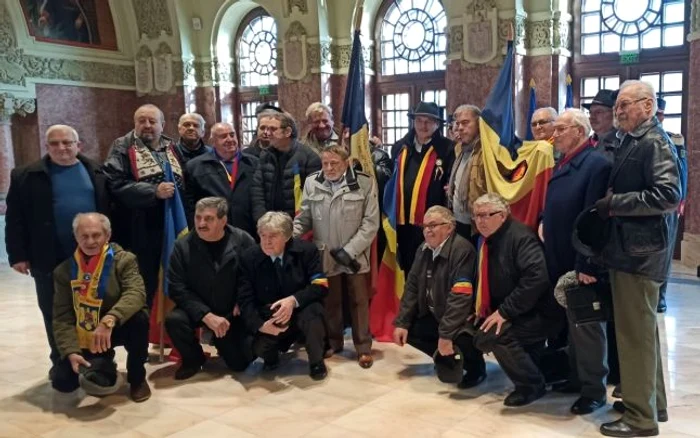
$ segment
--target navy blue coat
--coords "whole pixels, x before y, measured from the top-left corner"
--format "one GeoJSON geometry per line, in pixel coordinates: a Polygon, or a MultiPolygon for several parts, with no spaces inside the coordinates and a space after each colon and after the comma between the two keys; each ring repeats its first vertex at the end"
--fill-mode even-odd
{"type": "Polygon", "coordinates": [[[557,166],[549,182],[543,216],[543,232],[546,261],[551,283],[555,285],[559,277],[572,270],[589,275],[598,275],[598,270],[586,258],[578,254],[573,248],[572,235],[575,220],[582,211],[594,205],[597,200],[605,196],[612,164],[603,154],[596,153],[590,145],[577,154],[568,162],[562,166],[557,166]]]}

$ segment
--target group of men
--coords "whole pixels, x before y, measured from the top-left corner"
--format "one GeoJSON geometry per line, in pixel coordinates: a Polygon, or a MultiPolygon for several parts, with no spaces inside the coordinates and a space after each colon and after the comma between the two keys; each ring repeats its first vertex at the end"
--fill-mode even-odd
{"type": "MultiPolygon", "coordinates": [[[[38,162],[13,171],[7,202],[7,246],[13,270],[33,275],[51,349],[53,386],[60,391],[71,391],[81,384],[105,387],[117,385],[113,346],[123,344],[129,353],[127,365],[132,398],[140,402],[151,396],[143,366],[147,356],[147,312],[157,291],[163,246],[165,200],[181,194],[191,233],[175,242],[167,274],[168,292],[176,307],[166,315],[167,332],[183,359],[174,377],[186,380],[201,370],[206,360],[200,338],[201,326],[231,370],[242,371],[257,357],[263,358],[265,371],[279,367],[281,354],[297,341],[306,345],[310,377],[321,380],[328,374],[324,359],[344,349],[344,305],[346,301],[359,365],[368,369],[373,363],[369,325],[371,245],[380,228],[382,199],[396,201],[397,260],[407,276],[393,338],[398,345],[410,344],[434,358],[437,364],[460,357],[459,387],[474,388],[487,378],[483,354],[492,352],[516,388],[505,400],[506,407],[526,405],[545,395],[547,346],[565,330],[566,314],[554,301],[553,287],[562,274],[573,270],[579,284],[591,285],[608,274],[613,298],[623,395],[622,419],[601,426],[601,433],[611,436],[649,436],[658,434],[657,422],[667,417],[655,316],[661,283],[667,278],[682,188],[677,150],[660,127],[657,99],[649,85],[630,80],[618,93],[600,92],[586,113],[576,110],[539,109],[531,120],[535,138],[553,143],[558,157],[539,234],[511,217],[508,203],[498,194],[488,193],[479,128],[480,108],[461,104],[453,114],[454,142],[442,134],[442,116],[436,103],[422,102],[409,114],[413,128],[391,148],[391,159],[373,138],[374,179],[351,161],[341,133],[334,130],[332,110],[319,102],[307,109],[308,134],[300,141],[295,121],[287,112],[267,104],[259,109],[256,137],[249,147],[241,149],[235,129],[226,122],[211,126],[208,145],[204,142],[205,122],[198,114],[185,114],[179,119],[177,143],[162,134],[165,121],[161,109],[144,104],[134,113],[134,130],[115,141],[102,167],[79,153],[79,135],[69,126],[55,125],[46,132],[47,155],[38,162]],[[567,216],[562,225],[550,219],[562,211],[554,187],[576,187],[576,214],[592,208],[612,232],[605,246],[592,258],[576,253],[570,243],[576,220],[567,216]],[[385,193],[386,182],[395,174],[394,193],[385,193]],[[579,185],[562,182],[575,174],[579,185]]],[[[604,406],[607,365],[604,324],[585,331],[569,324],[572,374],[560,387],[581,393],[571,412],[584,415],[604,406]],[[603,353],[588,357],[587,347],[603,353]]]]}

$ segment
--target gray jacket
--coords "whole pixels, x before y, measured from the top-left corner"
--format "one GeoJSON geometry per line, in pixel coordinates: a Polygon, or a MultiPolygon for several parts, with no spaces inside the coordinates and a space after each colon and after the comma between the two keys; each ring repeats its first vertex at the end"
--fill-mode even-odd
{"type": "Polygon", "coordinates": [[[330,183],[326,181],[321,170],[308,176],[304,186],[301,211],[294,220],[294,237],[302,236],[313,228],[313,238],[321,254],[324,271],[328,277],[344,273],[353,273],[350,269],[336,263],[329,251],[341,247],[361,265],[358,273],[370,272],[370,249],[379,227],[380,218],[376,184],[370,176],[348,167],[344,180],[338,189],[333,193],[330,183]]]}
{"type": "Polygon", "coordinates": [[[672,251],[674,238],[670,233],[670,227],[681,198],[681,191],[676,150],[656,118],[652,117],[623,138],[621,145],[616,151],[608,189],[612,194],[610,205],[610,235],[602,255],[604,264],[609,268],[643,276],[662,282],[667,278],[669,260],[668,252],[672,251]]]}

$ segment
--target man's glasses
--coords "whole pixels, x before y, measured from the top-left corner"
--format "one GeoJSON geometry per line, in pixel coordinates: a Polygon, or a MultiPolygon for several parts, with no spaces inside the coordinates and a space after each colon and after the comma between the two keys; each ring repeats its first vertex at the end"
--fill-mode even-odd
{"type": "Polygon", "coordinates": [[[423,230],[427,230],[432,231],[436,228],[443,225],[447,225],[449,223],[445,222],[441,222],[443,223],[425,224],[422,225],[423,230]]]}
{"type": "Polygon", "coordinates": [[[494,211],[496,212],[483,213],[479,213],[474,215],[475,219],[478,220],[485,220],[490,218],[500,213],[502,213],[502,211],[494,211]]]}
{"type": "Polygon", "coordinates": [[[625,111],[632,105],[641,101],[648,99],[647,97],[643,97],[638,99],[629,101],[624,101],[616,103],[614,107],[612,108],[616,111],[618,110],[622,111],[625,111]]]}
{"type": "Polygon", "coordinates": [[[537,121],[532,121],[531,126],[533,128],[540,127],[538,126],[543,126],[549,124],[553,122],[553,120],[541,120],[537,121]]]}
{"type": "Polygon", "coordinates": [[[61,145],[65,146],[69,146],[78,142],[74,140],[52,140],[47,142],[49,146],[57,146],[61,145]]]}

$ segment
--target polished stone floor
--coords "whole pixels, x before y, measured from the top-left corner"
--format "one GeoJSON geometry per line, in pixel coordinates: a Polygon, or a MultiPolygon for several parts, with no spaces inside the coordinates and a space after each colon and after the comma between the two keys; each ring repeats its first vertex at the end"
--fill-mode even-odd
{"type": "MultiPolygon", "coordinates": [[[[591,416],[573,417],[567,410],[576,397],[551,393],[528,407],[506,410],[501,402],[512,387],[493,359],[489,357],[487,382],[474,390],[464,391],[437,382],[427,357],[410,347],[402,348],[387,344],[375,344],[375,366],[368,370],[361,369],[348,353],[329,359],[330,376],[323,383],[313,382],[307,375],[307,364],[292,353],[277,376],[260,377],[262,365],[257,361],[244,374],[228,374],[217,360],[210,360],[205,371],[186,383],[173,381],[174,364],[148,364],[148,376],[154,396],[146,403],[136,404],[128,399],[126,387],[115,395],[100,399],[86,396],[80,390],[68,395],[52,392],[47,379],[47,347],[31,280],[2,266],[0,272],[0,437],[195,437],[213,438],[222,437],[387,437],[596,437],[599,423],[618,417],[608,406],[591,416]]],[[[661,437],[700,436],[700,284],[691,272],[676,269],[669,293],[669,312],[659,318],[665,356],[670,422],[661,425],[661,437]]],[[[122,349],[118,349],[118,360],[123,371],[125,357],[122,349]]]]}

